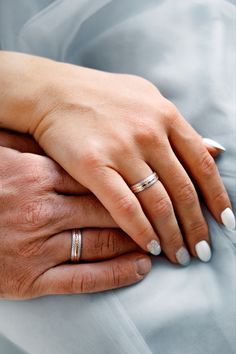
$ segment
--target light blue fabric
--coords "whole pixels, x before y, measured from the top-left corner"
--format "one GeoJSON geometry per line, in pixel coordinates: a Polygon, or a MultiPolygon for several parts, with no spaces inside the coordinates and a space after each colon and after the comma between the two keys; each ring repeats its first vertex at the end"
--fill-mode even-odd
{"type": "MultiPolygon", "coordinates": [[[[218,167],[236,211],[236,124],[235,120],[236,106],[235,98],[236,90],[235,48],[236,2],[223,0],[119,0],[115,1],[103,0],[20,0],[0,0],[0,40],[2,49],[22,51],[107,71],[133,73],[151,80],[165,96],[174,102],[188,121],[193,125],[202,136],[214,139],[226,147],[227,151],[218,160],[218,167]]],[[[0,301],[0,333],[26,353],[37,354],[125,354],[232,354],[236,352],[236,248],[236,235],[219,226],[205,209],[212,239],[213,259],[208,265],[195,260],[186,268],[176,267],[163,258],[153,259],[153,270],[145,280],[131,287],[99,294],[75,296],[56,296],[21,302],[0,301]]],[[[10,349],[3,354],[11,354],[10,349]]]]}

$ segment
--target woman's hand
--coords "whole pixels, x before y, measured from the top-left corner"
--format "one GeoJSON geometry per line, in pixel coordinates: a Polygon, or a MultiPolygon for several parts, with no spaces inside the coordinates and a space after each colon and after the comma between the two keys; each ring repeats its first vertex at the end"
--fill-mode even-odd
{"type": "MultiPolygon", "coordinates": [[[[23,99],[15,85],[11,92],[11,97],[4,101],[1,119],[5,127],[31,133],[48,155],[57,161],[75,179],[94,193],[111,214],[116,222],[138,245],[154,254],[160,253],[160,245],[171,261],[186,264],[189,259],[186,245],[193,256],[197,256],[204,261],[208,261],[211,255],[207,225],[202,214],[198,197],[193,181],[200,190],[209,209],[217,221],[224,224],[229,228],[234,228],[235,221],[230,202],[213,159],[207,150],[201,138],[196,132],[183,118],[175,106],[163,97],[151,83],[139,77],[128,75],[107,73],[35,57],[17,54],[12,55],[18,56],[18,63],[14,68],[24,79],[25,92],[31,92],[23,99]],[[136,195],[130,190],[130,186],[150,175],[152,171],[156,171],[160,180],[151,187],[136,195]],[[18,119],[3,119],[7,112],[13,117],[17,114],[18,119]]],[[[3,55],[2,66],[6,71],[12,58],[8,60],[3,55]]],[[[5,77],[5,85],[10,93],[11,81],[5,77]]]]}
{"type": "MultiPolygon", "coordinates": [[[[135,283],[144,278],[144,275],[150,271],[151,265],[149,257],[141,252],[137,245],[126,235],[122,231],[115,229],[116,225],[108,213],[95,197],[88,195],[88,191],[72,179],[55,163],[46,157],[27,153],[21,153],[5,147],[0,147],[0,290],[0,298],[15,299],[25,299],[50,294],[59,294],[93,292],[115,288],[135,283]],[[72,228],[84,228],[82,235],[82,249],[81,260],[87,262],[74,265],[70,264],[71,232],[72,228]],[[63,194],[80,194],[75,196],[63,194]]],[[[19,149],[25,148],[22,137],[16,137],[15,142],[10,144],[19,149]]],[[[2,133],[0,137],[0,141],[5,138],[5,144],[9,142],[9,133],[2,133]]],[[[37,145],[28,139],[28,148],[37,151],[37,145]]]]}

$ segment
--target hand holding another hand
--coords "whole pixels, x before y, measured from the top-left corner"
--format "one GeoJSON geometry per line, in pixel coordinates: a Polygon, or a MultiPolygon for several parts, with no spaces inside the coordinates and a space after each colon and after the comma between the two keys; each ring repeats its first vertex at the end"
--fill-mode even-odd
{"type": "MultiPolygon", "coordinates": [[[[29,298],[49,294],[93,292],[132,284],[142,279],[151,267],[150,259],[142,254],[138,246],[126,235],[121,230],[115,229],[116,225],[102,205],[83,187],[69,176],[56,163],[45,157],[32,154],[45,154],[36,142],[29,136],[1,130],[0,136],[0,152],[1,159],[0,178],[2,188],[0,194],[1,215],[0,220],[0,238],[1,242],[0,257],[0,297],[4,298],[19,299],[29,298]],[[86,264],[70,265],[71,231],[67,228],[86,227],[83,231],[82,242],[81,263],[85,260],[86,264]]],[[[220,151],[211,147],[211,154],[215,156],[220,151]]]]}

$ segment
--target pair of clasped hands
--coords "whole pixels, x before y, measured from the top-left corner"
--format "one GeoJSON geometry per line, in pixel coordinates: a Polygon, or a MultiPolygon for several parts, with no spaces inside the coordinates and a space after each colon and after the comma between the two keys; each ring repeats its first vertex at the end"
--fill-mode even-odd
{"type": "Polygon", "coordinates": [[[203,138],[188,124],[174,105],[162,96],[155,86],[143,78],[131,75],[108,73],[58,62],[43,58],[12,52],[0,52],[0,128],[0,198],[0,297],[7,299],[24,299],[51,294],[85,293],[101,291],[133,284],[143,279],[151,268],[150,253],[157,255],[161,250],[171,262],[184,266],[188,265],[191,257],[198,257],[199,261],[208,262],[212,256],[207,224],[200,207],[199,193],[217,222],[232,230],[236,225],[230,202],[213,158],[224,148],[216,142],[203,138]],[[70,264],[71,232],[74,228],[83,229],[81,263],[70,264]],[[150,187],[136,194],[129,187],[150,175],[154,170],[160,179],[150,187]]]}

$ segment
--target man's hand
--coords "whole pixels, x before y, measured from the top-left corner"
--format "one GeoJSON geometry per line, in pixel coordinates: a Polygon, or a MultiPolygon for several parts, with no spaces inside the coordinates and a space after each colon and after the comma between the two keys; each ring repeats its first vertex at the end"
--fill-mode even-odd
{"type": "MultiPolygon", "coordinates": [[[[0,147],[0,292],[0,298],[15,299],[22,299],[51,294],[61,294],[95,292],[124,286],[135,283],[143,278],[150,271],[151,265],[150,258],[142,252],[132,240],[119,230],[107,211],[94,196],[90,195],[87,190],[71,178],[55,163],[47,157],[29,153],[23,153],[4,147],[0,147]],[[71,232],[72,228],[83,228],[81,264],[70,264],[71,232]]],[[[16,139],[12,142],[10,133],[2,133],[0,139],[5,137],[5,143],[19,150],[25,150],[22,137],[14,136],[16,139]]],[[[28,150],[40,153],[33,141],[28,140],[28,150]]]]}

